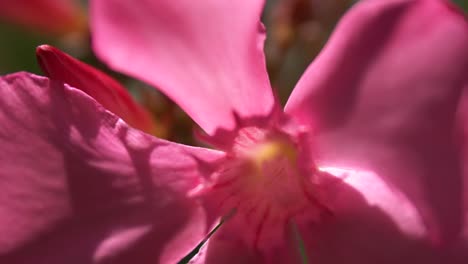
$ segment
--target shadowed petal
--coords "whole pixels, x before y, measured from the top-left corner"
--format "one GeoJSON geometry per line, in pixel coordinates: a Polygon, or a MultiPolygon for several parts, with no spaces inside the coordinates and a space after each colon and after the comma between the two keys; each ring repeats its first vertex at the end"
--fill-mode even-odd
{"type": "Polygon", "coordinates": [[[136,77],[156,86],[183,108],[208,134],[213,135],[218,128],[233,129],[236,125],[234,113],[241,117],[266,116],[273,110],[274,102],[264,63],[263,47],[264,31],[261,27],[259,20],[263,5],[263,0],[250,0],[228,1],[209,0],[205,1],[182,0],[178,1],[166,0],[157,1],[143,0],[136,3],[124,0],[99,0],[91,2],[91,10],[94,48],[99,57],[115,69],[136,77]]]}
{"type": "Polygon", "coordinates": [[[305,243],[309,259],[319,264],[337,264],[341,263],[360,264],[382,263],[387,264],[397,263],[408,264],[416,263],[437,264],[441,263],[464,264],[468,258],[468,245],[463,245],[464,241],[456,240],[452,244],[440,246],[427,239],[427,231],[416,207],[399,191],[385,183],[380,176],[370,171],[362,171],[337,168],[322,168],[323,171],[331,173],[344,181],[328,185],[329,190],[328,203],[334,214],[333,219],[319,223],[298,222],[299,229],[305,243]]]}
{"type": "Polygon", "coordinates": [[[300,123],[312,126],[316,133],[313,143],[316,149],[318,162],[321,166],[343,167],[374,171],[386,180],[391,187],[400,189],[415,204],[422,215],[434,245],[449,244],[458,237],[463,221],[463,178],[459,138],[455,137],[458,122],[455,118],[462,90],[468,81],[466,71],[468,64],[468,25],[464,16],[446,1],[431,0],[425,1],[392,0],[388,1],[361,1],[342,20],[322,53],[308,69],[296,87],[285,110],[295,116],[300,123]]]}
{"type": "Polygon", "coordinates": [[[107,111],[83,92],[58,82],[26,73],[17,73],[0,78],[0,144],[2,148],[0,158],[0,262],[13,264],[28,263],[50,264],[55,263],[85,264],[90,263],[175,263],[193,248],[206,232],[205,214],[195,201],[186,198],[186,193],[200,183],[201,177],[210,172],[212,163],[224,155],[215,151],[179,145],[152,137],[140,131],[130,128],[121,120],[107,111]]]}
{"type": "Polygon", "coordinates": [[[47,76],[52,79],[61,81],[83,91],[92,97],[108,110],[112,112],[134,127],[150,133],[154,131],[154,124],[149,113],[142,107],[135,102],[125,88],[118,82],[102,72],[80,61],[49,45],[41,45],[36,49],[36,53],[40,67],[47,76]]]}
{"type": "MultiPolygon", "coordinates": [[[[465,87],[459,110],[459,115],[458,117],[460,121],[461,127],[461,134],[463,147],[462,150],[463,159],[463,163],[464,182],[464,190],[467,190],[468,190],[468,82],[465,87]]],[[[464,228],[462,236],[465,241],[465,246],[468,246],[468,192],[466,191],[464,193],[464,202],[465,200],[464,209],[465,214],[464,223],[464,228]]]]}

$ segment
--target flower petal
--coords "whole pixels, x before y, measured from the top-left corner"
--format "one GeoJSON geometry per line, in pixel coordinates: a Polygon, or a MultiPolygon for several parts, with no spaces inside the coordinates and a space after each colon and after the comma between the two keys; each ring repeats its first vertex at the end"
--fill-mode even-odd
{"type": "Polygon", "coordinates": [[[462,245],[463,241],[459,241],[452,247],[436,247],[427,240],[427,231],[416,207],[402,193],[388,185],[375,172],[351,170],[340,168],[327,167],[320,169],[326,179],[326,184],[320,187],[328,189],[321,198],[326,200],[332,214],[318,221],[306,216],[307,212],[302,215],[297,215],[290,220],[297,230],[293,230],[282,239],[271,241],[276,247],[266,247],[259,245],[255,249],[238,240],[238,234],[229,233],[225,228],[230,222],[225,223],[195,259],[194,263],[206,264],[227,263],[302,263],[332,264],[345,263],[356,264],[389,263],[425,263],[429,264],[446,263],[460,264],[465,263],[468,258],[468,245],[462,245]]]}
{"type": "Polygon", "coordinates": [[[380,176],[370,171],[361,171],[336,168],[322,168],[322,170],[343,180],[329,185],[328,203],[334,213],[332,220],[319,223],[298,222],[299,229],[304,240],[308,257],[314,263],[336,264],[340,263],[359,264],[384,263],[400,263],[404,264],[419,263],[433,264],[444,263],[459,264],[466,263],[468,256],[468,245],[461,245],[460,240],[453,244],[444,246],[436,245],[427,240],[427,231],[416,207],[400,192],[385,183],[380,176]]]}
{"type": "Polygon", "coordinates": [[[414,1],[394,0],[390,1],[361,1],[342,20],[323,52],[309,68],[301,79],[287,104],[286,111],[295,116],[300,123],[312,126],[316,133],[314,140],[319,164],[323,166],[343,167],[374,171],[386,180],[389,185],[403,191],[417,207],[422,215],[434,243],[449,243],[459,235],[462,223],[463,212],[462,208],[463,178],[461,171],[460,142],[454,137],[456,124],[455,116],[463,87],[468,81],[466,71],[468,64],[468,25],[464,16],[446,1],[414,1]]]}
{"type": "Polygon", "coordinates": [[[263,0],[250,0],[228,1],[208,0],[204,1],[182,0],[178,1],[166,0],[155,1],[143,0],[136,3],[124,0],[96,0],[91,2],[91,12],[94,49],[98,56],[115,69],[141,79],[156,86],[183,108],[208,134],[213,135],[218,128],[230,130],[236,126],[235,114],[242,118],[257,116],[267,116],[273,111],[274,101],[266,70],[262,48],[265,35],[259,21],[263,5],[263,0]]]}
{"type": "Polygon", "coordinates": [[[109,76],[87,64],[80,61],[49,45],[42,45],[36,48],[36,52],[39,64],[42,70],[49,78],[61,81],[83,91],[92,97],[108,110],[112,112],[134,127],[150,133],[154,132],[154,125],[150,113],[133,100],[131,96],[123,86],[109,76]]]}
{"type": "MultiPolygon", "coordinates": [[[[468,82],[465,87],[459,110],[459,118],[461,126],[461,135],[463,142],[462,141],[463,147],[462,146],[463,163],[464,181],[464,190],[467,190],[468,190],[468,174],[468,82]]],[[[468,247],[468,192],[466,191],[464,193],[464,210],[465,214],[464,223],[463,237],[465,245],[468,247]]]]}
{"type": "Polygon", "coordinates": [[[221,236],[219,234],[215,234],[209,241],[200,251],[201,252],[191,260],[190,264],[215,264],[217,263],[234,264],[242,263],[245,264],[263,263],[260,255],[256,252],[241,242],[237,240],[233,239],[225,239],[221,236]]]}
{"type": "Polygon", "coordinates": [[[175,263],[192,249],[206,233],[205,213],[196,202],[186,197],[187,192],[199,184],[201,177],[209,173],[213,162],[225,154],[205,149],[183,146],[155,138],[127,126],[124,122],[105,110],[95,101],[84,93],[59,82],[25,73],[19,73],[1,77],[0,82],[0,144],[2,148],[0,158],[0,262],[13,264],[26,263],[175,263]]]}

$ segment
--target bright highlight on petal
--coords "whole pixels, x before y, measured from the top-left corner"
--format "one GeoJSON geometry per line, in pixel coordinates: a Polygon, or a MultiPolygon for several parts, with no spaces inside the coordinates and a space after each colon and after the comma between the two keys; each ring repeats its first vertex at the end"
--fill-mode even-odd
{"type": "Polygon", "coordinates": [[[380,208],[385,211],[401,231],[414,237],[415,238],[422,238],[428,235],[428,232],[420,215],[419,214],[417,209],[405,195],[397,190],[392,190],[392,188],[382,180],[380,176],[373,172],[369,171],[362,171],[355,169],[351,169],[332,167],[321,167],[318,169],[342,180],[362,193],[363,197],[369,205],[380,208]]]}

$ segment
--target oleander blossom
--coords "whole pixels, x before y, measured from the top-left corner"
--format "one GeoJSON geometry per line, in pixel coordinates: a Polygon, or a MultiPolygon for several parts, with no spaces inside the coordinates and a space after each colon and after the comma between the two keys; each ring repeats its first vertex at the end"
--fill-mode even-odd
{"type": "Polygon", "coordinates": [[[93,46],[98,56],[113,68],[152,84],[178,103],[204,131],[199,137],[214,148],[192,147],[161,140],[128,125],[122,120],[139,120],[137,112],[107,110],[120,104],[103,103],[112,96],[89,89],[105,89],[111,81],[54,49],[43,47],[38,50],[40,61],[50,79],[26,73],[7,75],[0,79],[0,141],[2,148],[0,155],[0,263],[176,263],[192,250],[222,218],[226,220],[191,262],[208,264],[225,263],[464,263],[468,262],[467,173],[468,103],[467,99],[468,25],[462,13],[445,0],[362,0],[343,17],[324,49],[300,79],[283,111],[274,98],[265,68],[263,50],[265,32],[259,21],[264,2],[260,0],[219,1],[165,0],[92,0],[91,7],[93,46]]]}

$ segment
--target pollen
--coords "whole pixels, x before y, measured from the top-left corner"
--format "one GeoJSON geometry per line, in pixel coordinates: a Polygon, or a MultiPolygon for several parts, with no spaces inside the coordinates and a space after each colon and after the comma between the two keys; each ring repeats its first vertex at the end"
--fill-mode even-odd
{"type": "Polygon", "coordinates": [[[293,145],[283,140],[273,140],[275,141],[266,142],[262,144],[251,150],[250,154],[250,158],[256,169],[260,172],[263,168],[263,165],[271,161],[283,158],[283,157],[292,164],[296,163],[297,152],[293,145]]]}

